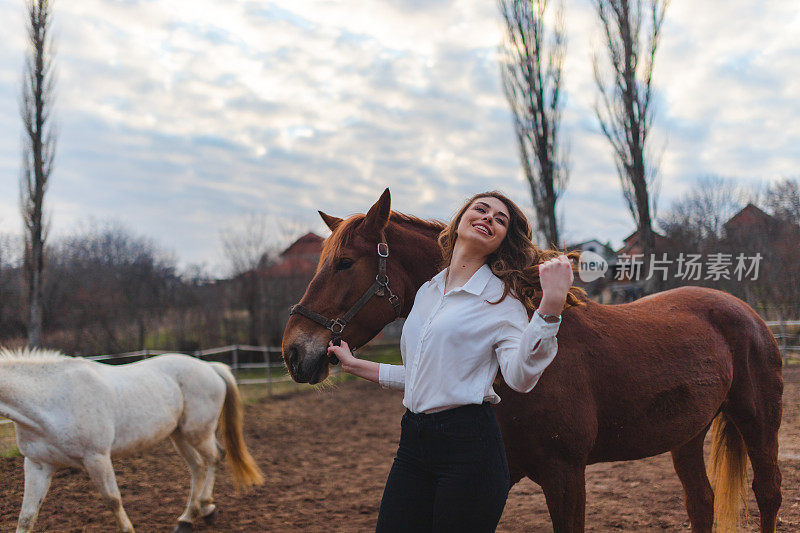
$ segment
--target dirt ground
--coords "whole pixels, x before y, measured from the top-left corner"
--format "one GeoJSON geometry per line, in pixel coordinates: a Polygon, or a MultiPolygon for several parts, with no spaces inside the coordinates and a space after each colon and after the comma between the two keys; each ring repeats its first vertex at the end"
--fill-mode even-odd
{"type": "MultiPolygon", "coordinates": [[[[369,531],[374,528],[382,489],[396,449],[402,412],[401,395],[363,382],[347,382],[330,388],[263,400],[246,408],[246,432],[250,449],[267,476],[265,485],[236,496],[227,465],[220,472],[215,495],[221,512],[214,526],[197,525],[198,531],[369,531]]],[[[589,466],[587,474],[587,531],[676,531],[689,529],[682,492],[668,454],[640,461],[589,466]]],[[[147,453],[114,461],[125,508],[138,532],[171,531],[185,503],[188,491],[188,470],[168,441],[147,453]]],[[[113,515],[102,504],[98,493],[83,471],[63,470],[54,479],[41,511],[36,531],[113,531],[113,515]]],[[[781,467],[783,475],[783,501],[779,531],[800,531],[800,367],[785,371],[784,413],[781,434],[781,467]]],[[[540,487],[526,480],[513,487],[498,531],[511,532],[552,530],[540,487]]],[[[14,530],[23,494],[23,458],[1,459],[0,531],[14,530]]],[[[747,531],[757,531],[757,508],[751,494],[749,508],[754,517],[749,520],[747,531]]]]}

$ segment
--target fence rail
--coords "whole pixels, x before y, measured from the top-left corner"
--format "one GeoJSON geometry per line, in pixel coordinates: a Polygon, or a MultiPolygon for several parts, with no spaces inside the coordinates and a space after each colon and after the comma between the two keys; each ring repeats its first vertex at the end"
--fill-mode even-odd
{"type": "Polygon", "coordinates": [[[800,346],[788,344],[800,339],[800,332],[796,331],[792,333],[787,332],[787,327],[800,326],[800,320],[787,320],[783,321],[770,321],[765,324],[772,329],[779,328],[779,332],[773,330],[773,334],[778,343],[784,365],[786,365],[791,361],[800,361],[800,346]]]}
{"type": "MultiPolygon", "coordinates": [[[[273,394],[273,385],[279,383],[294,383],[295,388],[300,388],[287,373],[275,376],[277,370],[285,368],[282,362],[273,362],[269,360],[269,354],[281,354],[281,347],[244,345],[230,345],[191,352],[184,355],[200,358],[224,354],[230,354],[222,360],[230,366],[238,385],[255,385],[264,384],[267,388],[268,396],[273,394]],[[264,354],[262,362],[241,362],[241,352],[264,354]],[[253,376],[254,371],[263,370],[263,375],[259,377],[253,376]]],[[[109,363],[146,359],[150,357],[170,353],[181,353],[176,351],[154,350],[147,349],[138,351],[85,357],[87,359],[100,362],[109,363]]],[[[340,370],[337,365],[332,371],[335,376],[340,370]]]]}
{"type": "Polygon", "coordinates": [[[765,322],[767,326],[771,327],[775,326],[779,326],[783,324],[787,326],[800,326],[800,320],[789,320],[791,321],[786,321],[782,322],[778,321],[771,321],[765,322]]]}

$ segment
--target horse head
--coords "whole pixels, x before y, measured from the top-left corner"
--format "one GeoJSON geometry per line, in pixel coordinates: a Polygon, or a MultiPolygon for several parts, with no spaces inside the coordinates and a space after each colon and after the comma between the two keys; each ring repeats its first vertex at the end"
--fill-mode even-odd
{"type": "Polygon", "coordinates": [[[326,378],[329,370],[328,342],[341,336],[351,348],[363,346],[396,318],[407,315],[417,289],[431,274],[431,266],[436,264],[440,256],[435,246],[435,235],[442,225],[391,212],[390,189],[386,189],[378,200],[367,212],[342,219],[320,212],[321,217],[333,233],[324,243],[316,273],[300,302],[294,308],[283,335],[282,352],[286,366],[294,380],[299,382],[318,383],[326,378]],[[425,261],[419,261],[419,254],[429,254],[425,261]]]}

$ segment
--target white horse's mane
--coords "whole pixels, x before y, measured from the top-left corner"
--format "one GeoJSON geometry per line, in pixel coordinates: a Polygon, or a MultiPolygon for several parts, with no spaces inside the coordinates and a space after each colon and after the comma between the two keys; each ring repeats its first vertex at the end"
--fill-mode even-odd
{"type": "Polygon", "coordinates": [[[32,348],[30,347],[11,349],[3,347],[0,350],[0,361],[18,360],[37,361],[49,361],[62,360],[67,357],[58,350],[39,348],[32,348]]]}

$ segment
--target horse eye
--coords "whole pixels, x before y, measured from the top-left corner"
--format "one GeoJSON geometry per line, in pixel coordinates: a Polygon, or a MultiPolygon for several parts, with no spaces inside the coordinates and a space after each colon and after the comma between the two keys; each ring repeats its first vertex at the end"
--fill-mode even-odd
{"type": "Polygon", "coordinates": [[[354,261],[348,258],[343,258],[338,261],[336,268],[338,270],[344,270],[349,268],[353,265],[354,261]]]}

